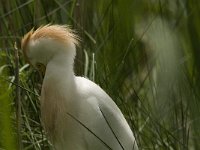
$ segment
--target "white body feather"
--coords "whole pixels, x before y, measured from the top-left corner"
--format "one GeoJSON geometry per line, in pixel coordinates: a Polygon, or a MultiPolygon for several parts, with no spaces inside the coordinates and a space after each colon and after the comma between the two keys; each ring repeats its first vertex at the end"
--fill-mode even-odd
{"type": "Polygon", "coordinates": [[[56,115],[54,120],[56,132],[53,136],[54,145],[57,150],[102,150],[109,148],[101,141],[91,133],[92,132],[101,139],[113,150],[123,150],[121,149],[129,150],[138,149],[132,132],[121,112],[117,106],[107,94],[97,85],[89,80],[82,77],[75,77],[72,71],[73,67],[69,65],[68,60],[64,54],[59,55],[49,63],[48,63],[43,85],[42,97],[47,104],[42,104],[43,110],[50,109],[50,105],[53,106],[52,110],[46,112],[49,114],[43,114],[44,116],[52,114],[52,115],[56,115]],[[44,92],[47,87],[54,87],[49,91],[44,92]],[[76,120],[78,120],[86,126],[85,127],[76,120]],[[45,93],[49,93],[46,99],[45,93]],[[91,132],[87,130],[86,127],[92,131],[91,132]],[[53,108],[58,105],[59,108],[53,108]],[[107,123],[105,119],[107,119],[107,123]],[[114,136],[113,131],[115,134],[114,136]],[[119,144],[118,139],[120,142],[119,144]]]}
{"type": "Polygon", "coordinates": [[[62,44],[59,40],[64,41],[66,37],[62,38],[69,32],[63,26],[45,26],[35,31],[36,32],[31,31],[26,35],[22,41],[22,45],[25,55],[30,63],[35,67],[38,62],[46,66],[46,70],[41,93],[41,112],[43,124],[48,135],[56,150],[105,150],[109,149],[116,150],[137,150],[138,148],[132,132],[129,126],[121,112],[117,106],[107,94],[97,85],[88,79],[81,77],[76,77],[74,74],[73,67],[74,59],[76,52],[75,46],[73,42],[67,41],[67,43],[62,44]],[[63,36],[59,37],[58,31],[63,36]]]}

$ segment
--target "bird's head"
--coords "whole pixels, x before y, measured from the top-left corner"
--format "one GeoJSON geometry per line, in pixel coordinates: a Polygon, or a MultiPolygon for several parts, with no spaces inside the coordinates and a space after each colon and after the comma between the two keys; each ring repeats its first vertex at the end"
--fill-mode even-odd
{"type": "Polygon", "coordinates": [[[26,60],[29,64],[38,69],[44,73],[45,69],[47,65],[58,53],[65,54],[68,58],[65,59],[71,59],[72,62],[73,60],[76,52],[75,51],[75,45],[78,44],[78,38],[74,33],[68,26],[54,25],[45,25],[47,26],[42,26],[40,27],[36,30],[33,29],[26,34],[23,38],[21,42],[21,47],[23,51],[26,60]]]}

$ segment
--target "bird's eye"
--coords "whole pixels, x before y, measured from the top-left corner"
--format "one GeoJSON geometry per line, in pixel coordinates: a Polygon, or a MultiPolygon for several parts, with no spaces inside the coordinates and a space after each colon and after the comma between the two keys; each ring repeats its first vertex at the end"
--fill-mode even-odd
{"type": "Polygon", "coordinates": [[[36,66],[38,69],[42,67],[42,64],[40,63],[36,63],[36,66]]]}
{"type": "Polygon", "coordinates": [[[45,75],[46,67],[44,64],[40,63],[36,63],[35,66],[37,70],[41,73],[43,74],[41,75],[45,75]]]}

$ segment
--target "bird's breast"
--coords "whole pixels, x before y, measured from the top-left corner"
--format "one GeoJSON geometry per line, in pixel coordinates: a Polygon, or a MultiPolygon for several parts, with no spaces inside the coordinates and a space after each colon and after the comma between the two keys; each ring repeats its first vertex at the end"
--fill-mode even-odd
{"type": "Polygon", "coordinates": [[[67,104],[67,97],[61,93],[60,94],[60,90],[54,86],[48,83],[47,84],[43,84],[41,96],[41,115],[44,128],[48,135],[52,140],[58,136],[61,131],[59,130],[62,129],[62,122],[63,122],[65,118],[64,114],[66,114],[67,104]]]}

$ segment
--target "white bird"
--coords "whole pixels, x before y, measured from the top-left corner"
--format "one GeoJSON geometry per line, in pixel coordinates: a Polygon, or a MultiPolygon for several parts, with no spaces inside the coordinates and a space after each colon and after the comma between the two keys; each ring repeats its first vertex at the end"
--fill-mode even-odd
{"type": "Polygon", "coordinates": [[[83,77],[75,76],[73,69],[74,60],[76,53],[76,45],[78,42],[78,38],[69,27],[60,25],[47,25],[41,27],[34,31],[33,29],[23,37],[21,44],[26,60],[33,66],[46,73],[43,80],[41,95],[41,110],[42,122],[47,135],[54,146],[56,150],[108,150],[106,149],[115,150],[137,150],[138,148],[135,138],[126,120],[120,110],[111,98],[95,83],[83,77]]]}

